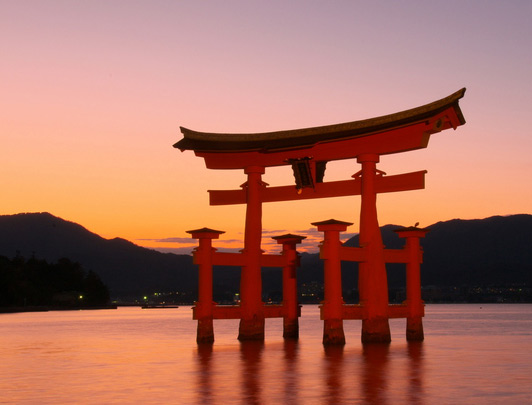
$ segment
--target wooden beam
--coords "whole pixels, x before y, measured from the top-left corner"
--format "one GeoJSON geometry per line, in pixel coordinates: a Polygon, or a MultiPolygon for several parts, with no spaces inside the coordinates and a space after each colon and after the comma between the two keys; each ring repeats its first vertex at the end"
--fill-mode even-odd
{"type": "Polygon", "coordinates": [[[409,259],[408,255],[408,251],[405,249],[384,249],[384,254],[385,262],[388,263],[408,263],[409,259]]]}
{"type": "Polygon", "coordinates": [[[366,252],[364,248],[357,247],[353,247],[341,246],[340,251],[340,258],[342,261],[361,262],[366,261],[366,256],[367,256],[366,252]]]}
{"type": "MultiPolygon", "coordinates": [[[[351,159],[362,154],[372,154],[385,155],[426,148],[428,138],[434,131],[434,124],[431,117],[426,120],[402,127],[380,132],[372,133],[359,137],[334,140],[319,140],[311,145],[293,147],[268,152],[260,151],[205,151],[195,150],[196,156],[204,158],[207,169],[241,169],[251,166],[258,166],[267,167],[288,165],[289,159],[298,159],[312,156],[315,161],[331,161],[347,159],[351,159]]],[[[452,115],[451,111],[446,110],[447,114],[452,115]]]]}
{"type": "Polygon", "coordinates": [[[246,258],[245,254],[241,253],[225,252],[212,252],[212,264],[220,266],[235,266],[240,267],[244,266],[246,262],[246,258]]]}
{"type": "MultiPolygon", "coordinates": [[[[266,187],[261,190],[261,198],[262,202],[272,202],[287,201],[357,195],[361,194],[361,179],[354,179],[314,184],[316,188],[304,188],[298,191],[294,186],[286,186],[266,187]]],[[[421,171],[403,174],[380,177],[376,179],[376,193],[382,193],[423,189],[425,186],[425,170],[421,171]]],[[[210,205],[223,205],[246,204],[246,192],[242,189],[237,190],[209,190],[210,205]]]]}
{"type": "MultiPolygon", "coordinates": [[[[241,319],[242,315],[242,307],[239,305],[213,305],[213,319],[241,319]]],[[[263,305],[262,310],[265,318],[270,318],[283,317],[284,308],[283,305],[263,305]]],[[[196,307],[193,307],[193,319],[198,319],[196,312],[196,307]]]]}

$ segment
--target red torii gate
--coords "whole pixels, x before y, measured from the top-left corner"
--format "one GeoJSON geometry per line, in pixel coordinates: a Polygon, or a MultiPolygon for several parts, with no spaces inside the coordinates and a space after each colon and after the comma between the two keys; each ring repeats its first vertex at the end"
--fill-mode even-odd
{"type": "Polygon", "coordinates": [[[193,150],[197,156],[203,157],[208,169],[243,169],[248,181],[237,190],[209,190],[211,205],[246,204],[244,248],[241,253],[221,253],[212,248],[211,241],[224,232],[206,228],[190,231],[192,237],[200,240],[200,246],[194,253],[195,263],[200,265],[200,296],[194,311],[194,319],[198,319],[198,342],[213,342],[212,319],[240,318],[239,340],[264,339],[264,321],[266,317],[285,317],[285,337],[297,337],[297,319],[299,308],[293,299],[294,289],[283,290],[283,306],[265,306],[262,302],[261,267],[282,267],[295,283],[296,254],[295,247],[303,238],[296,235],[283,235],[277,239],[283,246],[283,255],[265,255],[261,249],[262,225],[262,203],[268,202],[355,195],[361,195],[359,248],[348,248],[340,246],[339,235],[350,223],[333,220],[314,223],[325,236],[320,252],[325,262],[325,297],[322,308],[324,324],[324,344],[344,344],[343,319],[362,319],[362,342],[387,342],[391,340],[388,319],[394,317],[407,317],[407,339],[423,340],[423,305],[420,292],[419,267],[421,256],[419,240],[427,231],[419,228],[405,228],[398,233],[407,239],[406,249],[386,250],[383,245],[377,217],[376,197],[378,193],[423,189],[425,171],[387,176],[376,167],[381,155],[398,153],[427,147],[430,135],[465,124],[458,102],[465,92],[465,88],[445,98],[423,106],[390,115],[359,121],[320,127],[254,134],[225,134],[198,132],[181,127],[183,138],[173,146],[182,150],[193,150]],[[240,306],[219,306],[212,302],[212,265],[230,265],[242,267],[240,290],[240,306]],[[389,306],[385,262],[407,263],[407,299],[404,305],[389,306]],[[359,261],[359,305],[351,306],[343,304],[340,271],[340,260],[359,261]],[[323,182],[327,161],[356,158],[362,169],[350,180],[323,182]],[[292,165],[297,186],[270,187],[260,179],[266,167],[292,165]]]}

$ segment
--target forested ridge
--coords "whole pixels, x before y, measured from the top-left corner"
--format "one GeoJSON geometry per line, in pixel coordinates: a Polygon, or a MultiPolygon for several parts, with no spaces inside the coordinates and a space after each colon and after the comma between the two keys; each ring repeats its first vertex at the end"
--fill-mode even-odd
{"type": "Polygon", "coordinates": [[[11,259],[0,255],[0,307],[49,307],[58,308],[103,306],[109,304],[109,291],[98,275],[93,270],[85,271],[81,265],[66,258],[62,258],[54,263],[49,263],[45,260],[32,257],[28,259],[18,255],[11,259]]]}
{"type": "MultiPolygon", "coordinates": [[[[170,298],[177,303],[193,303],[197,296],[197,269],[190,255],[179,255],[147,249],[120,238],[104,239],[81,226],[46,213],[31,213],[0,216],[0,254],[11,269],[8,276],[13,278],[13,266],[24,257],[23,261],[28,268],[42,266],[44,273],[58,270],[65,256],[82,268],[86,273],[91,271],[97,274],[109,289],[113,300],[132,301],[146,296],[170,298]]],[[[532,302],[532,215],[523,214],[471,220],[451,220],[426,226],[430,231],[421,242],[424,251],[421,277],[424,300],[436,302],[532,302]]],[[[301,302],[318,302],[322,299],[323,281],[323,263],[318,254],[303,253],[297,275],[301,302]]],[[[216,266],[213,273],[214,283],[214,299],[221,302],[230,301],[239,290],[240,269],[236,267],[216,266]]],[[[264,268],[262,275],[263,299],[277,301],[281,298],[282,280],[280,268],[264,268]]],[[[342,275],[344,299],[351,302],[357,302],[357,263],[342,262],[342,275]]],[[[404,264],[388,264],[387,268],[391,299],[401,300],[404,294],[405,278],[404,264]]],[[[384,244],[387,248],[400,249],[405,243],[394,231],[399,225],[384,225],[381,229],[384,244]]],[[[77,291],[80,287],[62,287],[47,297],[58,297],[59,291],[77,291]]],[[[360,246],[356,235],[347,242],[347,246],[360,246]]],[[[18,291],[23,291],[23,281],[15,278],[18,291]]],[[[8,292],[2,281],[2,296],[8,292]]],[[[45,280],[30,285],[46,285],[45,280]]],[[[47,292],[54,289],[46,286],[47,292]]],[[[29,300],[27,293],[23,298],[29,300]]]]}

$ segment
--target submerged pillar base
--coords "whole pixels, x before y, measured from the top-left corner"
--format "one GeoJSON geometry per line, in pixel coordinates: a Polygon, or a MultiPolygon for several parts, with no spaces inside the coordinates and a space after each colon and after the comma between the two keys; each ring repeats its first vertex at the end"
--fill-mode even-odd
{"type": "Polygon", "coordinates": [[[406,337],[407,341],[424,341],[424,334],[422,321],[422,317],[416,317],[414,318],[407,318],[407,322],[406,337]]]}
{"type": "Polygon", "coordinates": [[[265,334],[264,335],[265,325],[265,318],[256,316],[251,319],[242,319],[240,320],[238,340],[243,341],[251,340],[252,341],[264,340],[265,334]]]}
{"type": "Polygon", "coordinates": [[[299,337],[299,330],[298,319],[288,319],[284,318],[283,323],[283,338],[286,339],[298,339],[299,337]]]}
{"type": "Polygon", "coordinates": [[[328,319],[324,320],[323,343],[325,345],[345,345],[345,337],[343,327],[343,319],[328,319]]]}
{"type": "Polygon", "coordinates": [[[213,318],[205,318],[203,319],[198,319],[197,330],[197,340],[196,338],[197,343],[214,343],[213,318]]]}
{"type": "Polygon", "coordinates": [[[388,318],[375,318],[371,319],[362,319],[362,330],[361,339],[362,343],[387,343],[391,342],[391,335],[389,325],[388,318]]]}

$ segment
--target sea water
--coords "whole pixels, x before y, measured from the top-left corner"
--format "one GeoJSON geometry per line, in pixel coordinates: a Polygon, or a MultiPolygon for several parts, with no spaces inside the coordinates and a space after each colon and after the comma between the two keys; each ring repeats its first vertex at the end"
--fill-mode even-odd
{"type": "Polygon", "coordinates": [[[196,324],[192,319],[191,308],[186,306],[175,309],[143,309],[135,307],[121,307],[115,310],[59,311],[0,315],[0,403],[17,404],[149,404],[154,403],[187,404],[348,404],[357,403],[392,404],[532,404],[532,304],[484,304],[446,305],[426,305],[425,341],[421,343],[406,343],[404,318],[391,320],[392,343],[388,345],[362,345],[360,341],[361,321],[344,321],[346,346],[325,348],[321,343],[323,326],[317,306],[303,306],[300,321],[300,339],[296,342],[282,340],[282,319],[266,319],[266,341],[241,343],[237,340],[238,320],[217,320],[214,324],[216,341],[213,345],[197,345],[195,341],[196,324]]]}

